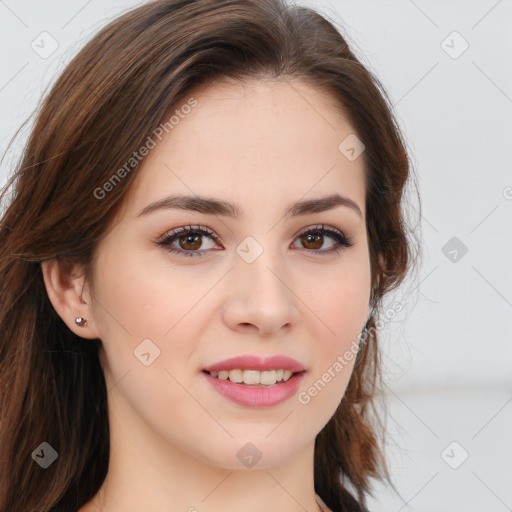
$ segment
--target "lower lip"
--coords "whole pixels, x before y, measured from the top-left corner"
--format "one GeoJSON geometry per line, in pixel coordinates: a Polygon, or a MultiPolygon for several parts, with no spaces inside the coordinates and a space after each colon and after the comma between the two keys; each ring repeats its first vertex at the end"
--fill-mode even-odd
{"type": "Polygon", "coordinates": [[[266,386],[248,386],[241,384],[234,383],[229,380],[223,380],[216,378],[205,372],[203,374],[207,380],[219,394],[240,405],[257,408],[270,407],[277,405],[287,400],[296,394],[304,376],[304,372],[294,374],[288,381],[266,386]]]}

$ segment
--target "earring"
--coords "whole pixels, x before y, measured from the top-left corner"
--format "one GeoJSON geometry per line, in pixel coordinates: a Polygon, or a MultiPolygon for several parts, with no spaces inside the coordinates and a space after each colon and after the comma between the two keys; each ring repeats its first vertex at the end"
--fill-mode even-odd
{"type": "Polygon", "coordinates": [[[75,320],[76,325],[80,326],[81,327],[85,326],[87,324],[87,320],[86,319],[81,317],[76,317],[75,320]]]}

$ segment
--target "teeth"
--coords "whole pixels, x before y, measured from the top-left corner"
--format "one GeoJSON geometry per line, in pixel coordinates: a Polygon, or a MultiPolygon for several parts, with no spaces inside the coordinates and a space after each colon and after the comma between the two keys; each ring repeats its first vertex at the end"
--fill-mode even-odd
{"type": "Polygon", "coordinates": [[[256,385],[261,383],[260,378],[261,372],[254,370],[243,370],[243,380],[244,384],[251,385],[256,385]]]}
{"type": "Polygon", "coordinates": [[[232,370],[228,372],[229,380],[235,383],[241,383],[244,381],[243,376],[243,371],[239,369],[235,369],[237,370],[232,370]]]}
{"type": "Polygon", "coordinates": [[[268,371],[262,371],[260,374],[260,383],[264,385],[272,385],[276,383],[277,382],[276,375],[276,370],[272,370],[268,371]]]}
{"type": "Polygon", "coordinates": [[[231,382],[238,383],[242,383],[246,385],[273,385],[279,382],[284,382],[290,379],[293,374],[292,370],[284,370],[282,369],[265,371],[234,369],[229,371],[224,370],[217,372],[210,372],[210,376],[223,380],[229,379],[231,382]]]}

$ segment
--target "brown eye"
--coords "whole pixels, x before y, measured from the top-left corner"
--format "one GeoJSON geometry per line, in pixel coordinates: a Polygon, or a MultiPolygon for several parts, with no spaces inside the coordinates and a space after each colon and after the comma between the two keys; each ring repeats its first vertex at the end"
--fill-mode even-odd
{"type": "MultiPolygon", "coordinates": [[[[196,256],[203,256],[211,247],[200,249],[203,245],[203,237],[220,243],[220,238],[212,231],[201,226],[188,226],[173,230],[165,235],[157,244],[166,248],[169,252],[189,257],[196,256]]],[[[346,236],[340,231],[333,229],[327,229],[322,225],[317,227],[311,228],[299,235],[298,238],[303,248],[315,254],[327,254],[336,253],[347,247],[351,247],[353,243],[350,238],[346,236]],[[326,238],[334,242],[326,249],[322,249],[326,238]]]]}
{"type": "Polygon", "coordinates": [[[323,235],[322,235],[305,234],[300,237],[302,242],[307,249],[311,249],[314,250],[319,249],[322,247],[323,243],[323,235]]]}
{"type": "Polygon", "coordinates": [[[198,250],[203,246],[204,238],[208,238],[217,242],[220,242],[220,238],[212,231],[201,226],[188,226],[173,230],[165,235],[157,244],[166,248],[169,252],[189,257],[196,256],[202,256],[205,251],[212,247],[208,247],[203,250],[198,250]]]}
{"type": "Polygon", "coordinates": [[[180,248],[187,250],[196,250],[200,248],[202,244],[202,240],[201,239],[203,235],[185,235],[181,236],[177,239],[179,243],[180,248]]]}
{"type": "Polygon", "coordinates": [[[352,240],[340,231],[333,229],[327,229],[322,225],[317,227],[311,228],[299,235],[299,239],[301,244],[305,249],[314,253],[323,254],[335,253],[338,252],[344,248],[351,247],[353,244],[352,240]],[[334,241],[328,249],[321,249],[325,242],[325,237],[334,241]]]}

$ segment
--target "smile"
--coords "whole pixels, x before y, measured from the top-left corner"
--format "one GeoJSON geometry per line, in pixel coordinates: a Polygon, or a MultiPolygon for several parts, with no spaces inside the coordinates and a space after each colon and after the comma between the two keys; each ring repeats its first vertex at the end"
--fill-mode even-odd
{"type": "Polygon", "coordinates": [[[286,382],[292,377],[293,373],[291,370],[287,370],[281,369],[264,371],[245,369],[234,369],[229,371],[225,370],[217,372],[212,371],[208,373],[213,377],[222,380],[228,380],[232,382],[252,386],[269,386],[281,382],[286,382]]]}
{"type": "Polygon", "coordinates": [[[282,381],[277,381],[277,372],[281,376],[281,370],[260,371],[250,370],[233,370],[225,371],[213,372],[203,371],[202,373],[208,382],[217,393],[225,399],[239,405],[254,408],[266,408],[276,406],[292,398],[298,391],[306,372],[292,373],[291,370],[283,370],[282,381]],[[239,383],[230,380],[230,372],[234,372],[234,379],[239,378],[241,371],[244,381],[239,383]],[[245,383],[245,374],[250,384],[245,383]],[[262,379],[270,384],[261,383],[262,379]],[[287,380],[284,380],[286,371],[287,380]],[[258,380],[261,382],[253,383],[258,380]]]}

